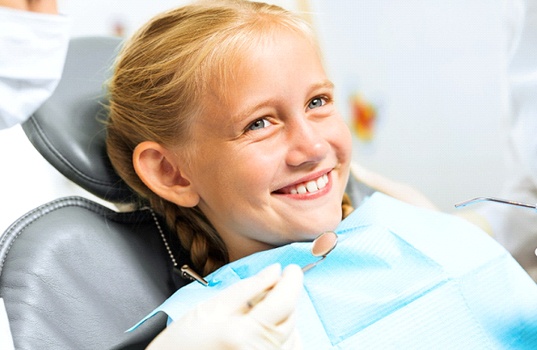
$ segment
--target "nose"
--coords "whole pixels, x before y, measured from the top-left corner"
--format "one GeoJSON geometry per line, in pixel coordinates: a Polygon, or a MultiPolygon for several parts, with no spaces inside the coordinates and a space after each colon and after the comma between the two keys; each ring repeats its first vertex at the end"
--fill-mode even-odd
{"type": "Polygon", "coordinates": [[[316,163],[324,159],[328,154],[330,146],[322,131],[322,123],[318,123],[301,118],[301,119],[288,124],[287,127],[288,131],[287,140],[289,148],[286,160],[288,165],[296,167],[305,164],[312,163],[316,163]]]}

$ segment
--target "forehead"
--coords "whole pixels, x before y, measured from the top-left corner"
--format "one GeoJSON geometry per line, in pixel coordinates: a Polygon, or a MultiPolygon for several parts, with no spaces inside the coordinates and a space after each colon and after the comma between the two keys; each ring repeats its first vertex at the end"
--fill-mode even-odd
{"type": "Polygon", "coordinates": [[[299,73],[297,70],[302,70],[305,74],[318,72],[324,74],[324,69],[319,48],[315,40],[307,34],[286,28],[278,28],[267,32],[263,32],[253,36],[224,49],[228,55],[222,54],[220,58],[214,62],[209,79],[209,87],[206,91],[211,98],[227,105],[235,98],[237,89],[244,90],[245,85],[249,85],[249,89],[257,87],[262,88],[262,77],[265,75],[280,74],[285,71],[299,73]]]}

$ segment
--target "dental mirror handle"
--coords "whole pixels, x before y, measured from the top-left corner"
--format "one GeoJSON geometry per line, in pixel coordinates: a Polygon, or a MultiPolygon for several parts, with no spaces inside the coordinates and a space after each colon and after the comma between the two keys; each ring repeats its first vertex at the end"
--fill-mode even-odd
{"type": "Polygon", "coordinates": [[[326,258],[326,254],[325,256],[322,256],[321,259],[318,260],[314,262],[308,264],[302,267],[302,271],[305,273],[306,272],[317,265],[320,262],[326,258]]]}
{"type": "Polygon", "coordinates": [[[479,197],[468,200],[455,204],[456,209],[457,208],[461,208],[471,204],[477,203],[485,201],[489,201],[501,203],[511,205],[523,207],[532,209],[537,210],[537,205],[532,205],[524,203],[518,202],[502,199],[490,197],[479,197]]]}
{"type": "MultiPolygon", "coordinates": [[[[250,310],[252,308],[265,298],[272,288],[273,287],[270,288],[265,290],[261,292],[249,300],[248,299],[247,305],[250,310]]],[[[317,265],[320,261],[325,260],[323,259],[327,256],[323,256],[322,258],[312,263],[310,263],[301,268],[304,273],[317,265]]]]}

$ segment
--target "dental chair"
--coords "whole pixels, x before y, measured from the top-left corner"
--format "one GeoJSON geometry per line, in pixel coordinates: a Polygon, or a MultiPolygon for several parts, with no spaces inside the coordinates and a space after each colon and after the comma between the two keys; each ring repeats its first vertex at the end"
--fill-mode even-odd
{"type": "Polygon", "coordinates": [[[165,326],[166,318],[162,316],[132,334],[124,332],[160,304],[185,282],[172,273],[174,266],[164,244],[162,234],[176,252],[178,243],[165,229],[164,221],[147,210],[124,212],[117,211],[112,203],[131,203],[134,195],[112,168],[105,151],[105,128],[102,122],[106,117],[104,83],[109,76],[113,60],[121,43],[117,38],[91,37],[73,39],[70,44],[62,79],[52,97],[23,125],[23,129],[32,143],[48,162],[69,179],[102,200],[100,203],[81,197],[60,198],[34,209],[13,223],[0,238],[0,297],[4,299],[14,343],[16,349],[87,349],[144,348],[165,326]],[[160,221],[161,231],[156,225],[160,221]]]}

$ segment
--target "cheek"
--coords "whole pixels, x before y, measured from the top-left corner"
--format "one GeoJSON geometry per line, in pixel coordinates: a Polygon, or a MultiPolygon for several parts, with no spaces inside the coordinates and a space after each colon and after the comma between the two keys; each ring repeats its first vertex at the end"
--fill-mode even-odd
{"type": "Polygon", "coordinates": [[[338,156],[343,161],[350,161],[352,150],[352,136],[350,130],[344,120],[340,116],[331,122],[329,126],[326,127],[327,134],[327,138],[332,145],[335,149],[338,156]]]}
{"type": "MultiPolygon", "coordinates": [[[[237,201],[242,198],[250,202],[255,201],[256,195],[262,192],[266,192],[274,176],[275,152],[258,149],[254,152],[239,150],[229,150],[219,156],[212,157],[201,170],[203,179],[203,184],[214,193],[210,195],[219,197],[221,199],[234,197],[237,201]]],[[[208,194],[204,189],[200,189],[208,194]]]]}
{"type": "Polygon", "coordinates": [[[235,178],[234,180],[241,189],[247,193],[254,192],[261,190],[266,190],[276,175],[277,170],[280,163],[279,151],[274,148],[265,150],[260,148],[253,152],[249,152],[246,154],[237,154],[233,164],[235,170],[234,173],[235,178]]]}

